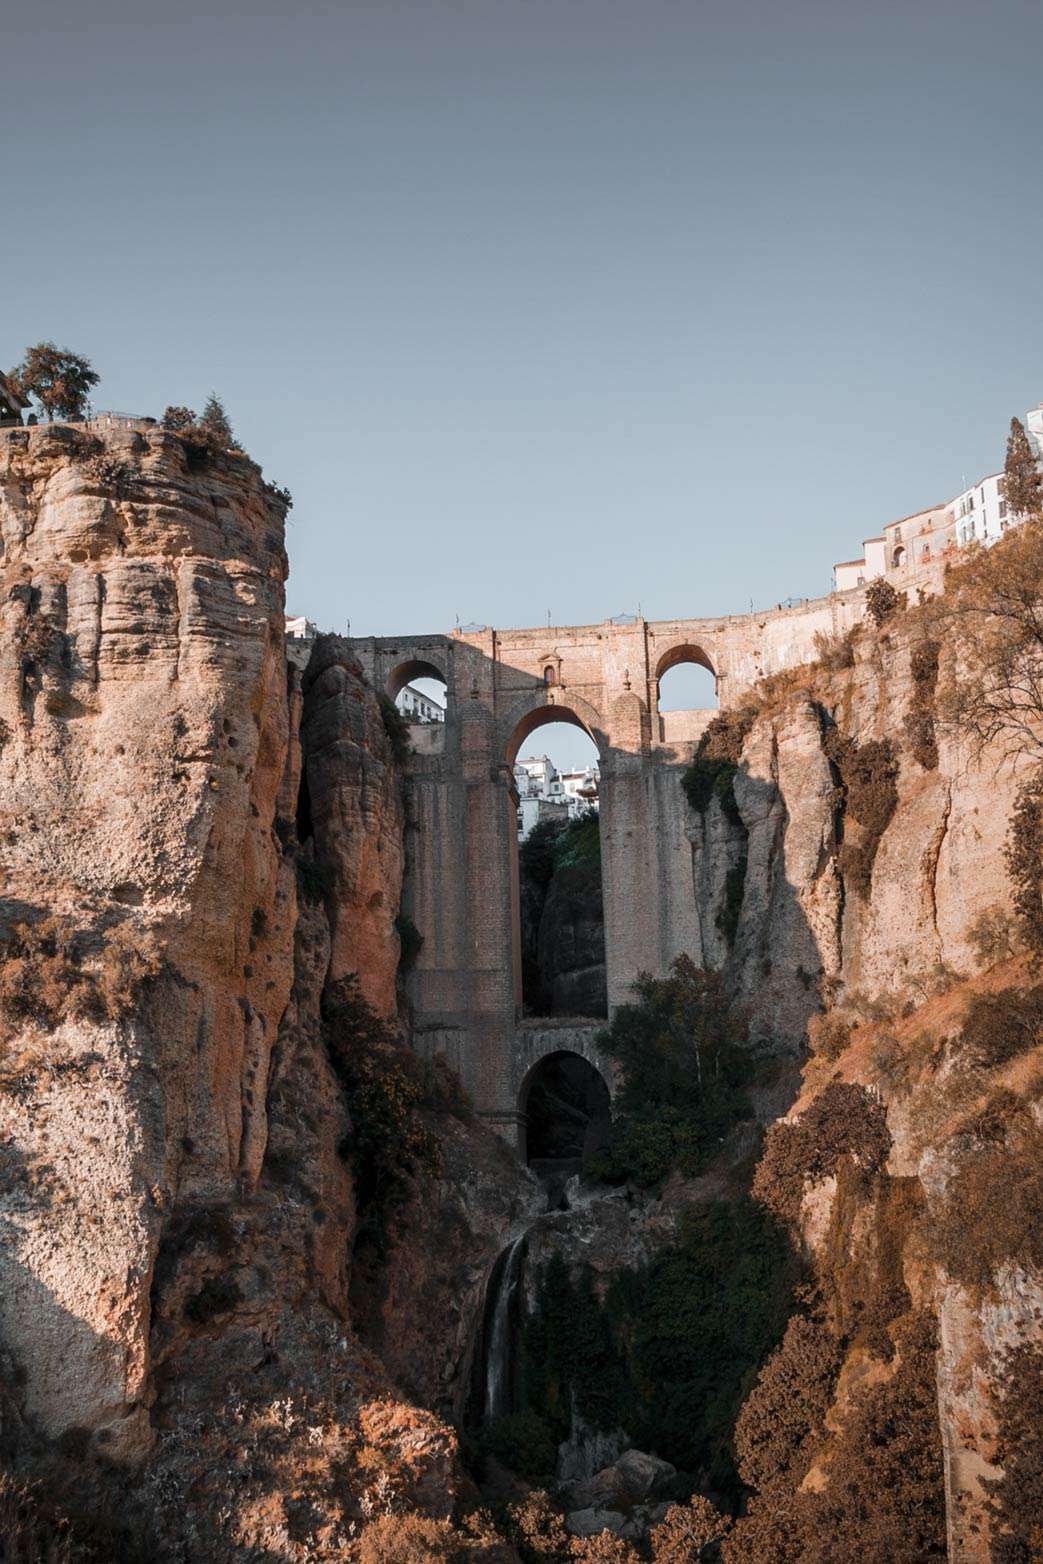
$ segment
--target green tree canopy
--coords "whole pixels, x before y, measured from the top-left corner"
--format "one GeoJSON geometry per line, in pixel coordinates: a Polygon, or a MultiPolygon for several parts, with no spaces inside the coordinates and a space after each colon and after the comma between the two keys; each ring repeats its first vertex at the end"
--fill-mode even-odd
{"type": "Polygon", "coordinates": [[[619,1007],[609,1028],[599,1036],[599,1047],[619,1064],[621,1077],[615,1095],[609,1144],[591,1158],[590,1173],[610,1178],[630,1177],[642,1185],[656,1184],[674,1168],[691,1178],[711,1160],[729,1129],[751,1111],[744,1088],[753,1071],[742,1020],[731,1007],[719,972],[697,968],[686,955],[673,962],[669,977],[660,980],[643,973],[633,987],[637,1002],[619,1007]]]}
{"type": "Polygon", "coordinates": [[[58,419],[80,420],[86,415],[90,391],[100,380],[88,359],[46,340],[29,348],[21,364],[11,371],[11,378],[26,396],[35,397],[50,421],[58,419]]]}
{"type": "Polygon", "coordinates": [[[206,401],[198,426],[215,446],[229,450],[237,450],[242,449],[234,435],[231,423],[221,400],[213,391],[206,401]]]}

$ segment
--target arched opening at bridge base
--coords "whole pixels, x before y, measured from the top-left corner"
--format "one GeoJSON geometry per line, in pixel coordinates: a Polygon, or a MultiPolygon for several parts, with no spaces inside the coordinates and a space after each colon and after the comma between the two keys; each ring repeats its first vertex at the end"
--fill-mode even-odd
{"type": "Polygon", "coordinates": [[[588,725],[559,705],[551,704],[526,714],[515,727],[507,751],[512,768],[512,794],[516,815],[510,835],[512,916],[516,1001],[520,1014],[529,1017],[566,1016],[599,1019],[607,1015],[607,998],[599,809],[599,752],[588,725]]]}
{"type": "Polygon", "coordinates": [[[530,1070],[519,1096],[519,1109],[523,1122],[522,1149],[525,1159],[548,1188],[549,1209],[560,1203],[564,1187],[570,1177],[581,1170],[584,1159],[602,1146],[610,1127],[610,1096],[608,1086],[598,1069],[578,1053],[562,1050],[547,1055],[530,1070]]]}

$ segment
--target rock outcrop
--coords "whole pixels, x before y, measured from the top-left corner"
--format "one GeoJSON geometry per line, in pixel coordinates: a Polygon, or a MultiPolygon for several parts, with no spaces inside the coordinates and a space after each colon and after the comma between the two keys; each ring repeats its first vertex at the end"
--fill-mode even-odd
{"type": "MultiPolygon", "coordinates": [[[[442,1521],[470,1491],[449,1425],[411,1403],[356,1333],[351,1296],[357,1197],[349,1148],[357,1129],[326,1041],[325,998],[352,973],[373,1013],[395,1020],[404,803],[378,700],[337,638],[321,640],[305,677],[287,667],[283,645],[283,505],[244,455],[201,451],[160,428],[110,431],[57,427],[0,432],[4,591],[0,608],[0,781],[4,866],[0,984],[0,1353],[6,1396],[0,1427],[5,1455],[36,1472],[46,1451],[76,1451],[78,1508],[93,1499],[170,1559],[340,1558],[351,1537],[388,1509],[415,1508],[442,1521]]],[[[437,1195],[417,1176],[411,1197],[428,1225],[409,1246],[392,1247],[383,1307],[362,1269],[363,1327],[429,1401],[450,1408],[467,1379],[468,1311],[528,1184],[498,1142],[471,1120],[441,1132],[450,1148],[437,1195]],[[423,1296],[457,1324],[421,1350],[409,1318],[423,1296]]],[[[61,1459],[47,1468],[62,1495],[61,1459]]]]}

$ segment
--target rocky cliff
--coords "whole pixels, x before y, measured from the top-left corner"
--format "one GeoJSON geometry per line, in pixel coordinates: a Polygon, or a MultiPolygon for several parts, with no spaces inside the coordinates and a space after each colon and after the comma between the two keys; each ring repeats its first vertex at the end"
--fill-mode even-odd
{"type": "Polygon", "coordinates": [[[338,641],[322,641],[304,678],[287,670],[283,641],[283,504],[244,455],[200,449],[161,429],[106,431],[54,426],[0,435],[4,587],[0,612],[0,787],[4,869],[0,982],[0,1363],[0,1444],[12,1469],[47,1478],[37,1509],[94,1510],[83,1557],[132,1556],[135,1537],[160,1558],[334,1558],[388,1507],[414,1507],[442,1526],[466,1484],[450,1427],[409,1402],[357,1332],[385,1344],[396,1369],[447,1408],[467,1370],[467,1300],[509,1232],[514,1206],[530,1198],[526,1179],[487,1133],[434,1112],[428,1082],[406,1079],[409,1122],[422,1115],[443,1179],[424,1195],[416,1164],[396,1164],[400,1206],[422,1199],[431,1230],[410,1248],[414,1273],[437,1241],[445,1280],[396,1291],[398,1217],[388,1213],[390,1313],[370,1285],[355,1316],[350,1294],[363,1197],[357,1182],[380,1107],[345,1063],[338,994],[353,973],[358,1044],[378,1026],[390,1061],[378,1080],[398,1081],[396,918],[402,877],[402,793],[379,703],[338,641]],[[420,1367],[407,1344],[410,1312],[441,1286],[461,1318],[420,1367]],[[99,1513],[116,1529],[88,1546],[99,1513]]]}
{"type": "MultiPolygon", "coordinates": [[[[729,1564],[819,1564],[836,1557],[1023,1561],[1039,1555],[1043,1192],[1040,1186],[1042,996],[1013,902],[1005,842],[1030,772],[941,719],[962,630],[920,607],[824,647],[818,664],[776,677],[711,727],[685,783],[702,961],[662,987],[662,1008],[618,1042],[642,1091],[616,1091],[616,1126],[562,1209],[540,1215],[543,1192],[477,1119],[450,1072],[411,1053],[398,977],[405,799],[386,716],[343,641],[323,636],[302,675],[284,661],[282,501],[245,455],[199,447],[161,429],[0,431],[0,802],[4,874],[0,931],[0,1519],[85,1559],[263,1560],[514,1557],[477,1508],[478,1499],[457,1441],[497,1278],[519,1277],[514,1414],[472,1466],[518,1496],[495,1456],[536,1478],[564,1477],[575,1531],[616,1530],[618,1540],[585,1554],[539,1500],[527,1547],[545,1559],[689,1559],[711,1542],[729,1564]],[[660,1458],[617,1456],[637,1440],[660,1458]],[[670,1521],[668,1502],[698,1492],[670,1521]]],[[[592,919],[562,898],[559,913],[533,921],[534,959],[566,1010],[600,963],[592,919]]],[[[1036,887],[1043,830],[1028,835],[1036,887]]]]}

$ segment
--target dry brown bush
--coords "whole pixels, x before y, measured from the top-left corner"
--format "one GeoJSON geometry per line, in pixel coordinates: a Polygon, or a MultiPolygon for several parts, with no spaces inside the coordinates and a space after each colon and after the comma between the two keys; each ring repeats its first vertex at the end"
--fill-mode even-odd
{"type": "Polygon", "coordinates": [[[961,1037],[963,1049],[974,1063],[985,1068],[994,1068],[1005,1064],[1014,1058],[1043,1044],[1043,984],[1027,989],[1010,988],[991,993],[976,994],[971,999],[964,1017],[961,1037]]]}
{"type": "Polygon", "coordinates": [[[734,1437],[741,1477],[749,1487],[764,1493],[780,1481],[795,1489],[804,1477],[825,1429],[825,1417],[831,1403],[842,1356],[840,1345],[819,1312],[818,1317],[796,1316],[790,1320],[781,1345],[766,1363],[739,1414],[734,1437]]]}
{"type": "Polygon", "coordinates": [[[843,671],[854,666],[855,660],[852,630],[843,635],[827,635],[820,632],[815,633],[814,642],[818,666],[828,673],[843,671]]]}
{"type": "Polygon", "coordinates": [[[579,1564],[641,1564],[641,1557],[632,1544],[608,1531],[604,1531],[590,1538],[573,1540],[568,1558],[579,1564]]]}
{"type": "Polygon", "coordinates": [[[359,1564],[510,1564],[511,1550],[483,1515],[470,1516],[458,1525],[447,1519],[439,1519],[417,1513],[384,1515],[369,1523],[358,1540],[356,1555],[359,1564]]]}
{"type": "Polygon", "coordinates": [[[944,1489],[936,1381],[934,1325],[927,1316],[911,1316],[895,1329],[898,1363],[892,1378],[855,1389],[827,1463],[824,1491],[793,1493],[785,1482],[761,1495],[721,1547],[725,1564],[836,1564],[840,1559],[857,1558],[861,1564],[896,1564],[907,1559],[921,1564],[946,1558],[944,1489]]]}
{"type": "Polygon", "coordinates": [[[731,1518],[724,1515],[706,1498],[696,1495],[686,1503],[672,1506],[660,1524],[652,1528],[650,1535],[651,1557],[654,1564],[695,1564],[703,1555],[704,1551],[717,1545],[731,1528],[731,1518]]]}
{"type": "Polygon", "coordinates": [[[0,1014],[9,1035],[21,1023],[29,1021],[49,1031],[68,1019],[86,1019],[99,1023],[112,1022],[130,1013],[140,1002],[143,985],[159,971],[159,959],[144,936],[124,925],[94,937],[63,918],[50,916],[34,922],[22,921],[8,925],[0,963],[0,1014]]]}
{"type": "Polygon", "coordinates": [[[981,1290],[992,1284],[997,1268],[1007,1261],[1043,1269],[1043,1133],[1019,1097],[1003,1092],[966,1121],[957,1140],[957,1163],[932,1229],[937,1257],[951,1277],[981,1290]]]}
{"type": "Polygon", "coordinates": [[[82,1554],[75,1548],[68,1523],[52,1515],[41,1503],[39,1490],[30,1485],[17,1482],[5,1474],[0,1474],[0,1557],[4,1564],[73,1564],[82,1554]]]}
{"type": "Polygon", "coordinates": [[[1043,1374],[1043,1352],[1038,1345],[1025,1345],[1007,1354],[998,1380],[1001,1393],[996,1444],[996,1461],[1004,1475],[994,1484],[990,1500],[994,1529],[991,1547],[993,1564],[1027,1564],[1043,1558],[1043,1374]]]}
{"type": "Polygon", "coordinates": [[[813,1053],[830,1061],[836,1061],[849,1046],[856,1019],[838,1010],[833,1010],[814,1015],[808,1021],[808,1039],[810,1048],[813,1053]]]}
{"type": "Polygon", "coordinates": [[[542,1490],[533,1490],[524,1499],[509,1507],[507,1514],[507,1531],[511,1541],[515,1544],[525,1564],[559,1564],[568,1557],[571,1544],[560,1509],[554,1506],[546,1492],[542,1490]]]}
{"type": "Polygon", "coordinates": [[[832,1082],[818,1095],[795,1123],[777,1122],[767,1132],[763,1155],[754,1173],[753,1194],[782,1221],[793,1224],[798,1218],[805,1183],[821,1181],[835,1172],[842,1158],[849,1157],[863,1176],[869,1176],[882,1166],[890,1151],[891,1141],[883,1105],[863,1088],[852,1083],[832,1082]]]}
{"type": "Polygon", "coordinates": [[[991,548],[970,550],[962,564],[947,573],[945,595],[931,607],[938,633],[954,644],[957,655],[948,662],[939,708],[944,720],[969,738],[978,751],[989,745],[1008,757],[1030,756],[1043,761],[1043,527],[1028,524],[1011,530],[991,548]]]}
{"type": "Polygon", "coordinates": [[[1014,924],[1010,915],[999,905],[982,910],[967,930],[967,939],[975,949],[980,967],[989,967],[1000,964],[1013,956],[1016,948],[1014,924]]]}

